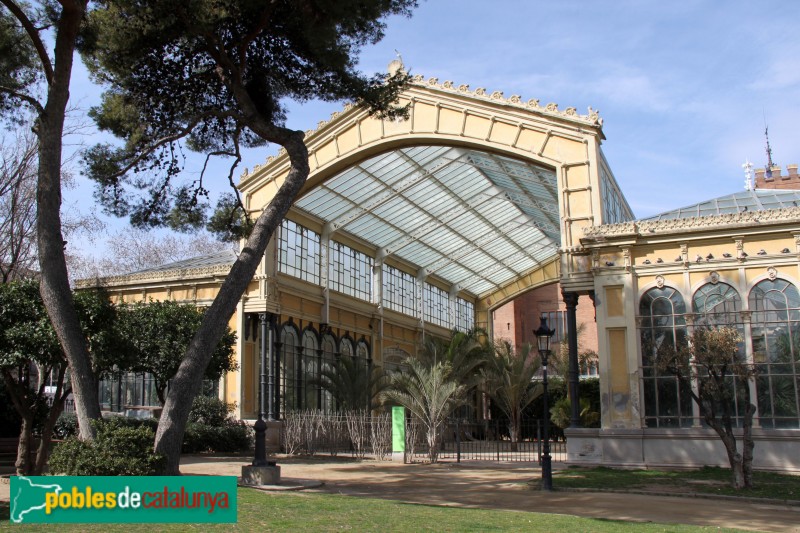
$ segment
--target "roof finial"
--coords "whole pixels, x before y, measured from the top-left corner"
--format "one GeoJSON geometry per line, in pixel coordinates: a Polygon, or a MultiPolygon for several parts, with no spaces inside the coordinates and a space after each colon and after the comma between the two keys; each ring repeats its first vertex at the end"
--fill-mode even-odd
{"type": "Polygon", "coordinates": [[[772,158],[772,152],[769,141],[768,132],[768,128],[765,115],[764,116],[765,128],[766,150],[766,154],[768,158],[766,173],[765,173],[767,178],[772,178],[772,168],[774,165],[772,158]]]}
{"type": "Polygon", "coordinates": [[[747,158],[745,162],[742,166],[745,172],[745,190],[750,191],[754,189],[753,178],[753,165],[747,158]]]}
{"type": "Polygon", "coordinates": [[[397,58],[391,61],[388,66],[388,71],[391,77],[399,72],[406,73],[405,68],[403,62],[402,57],[398,50],[395,49],[395,51],[397,58]]]}

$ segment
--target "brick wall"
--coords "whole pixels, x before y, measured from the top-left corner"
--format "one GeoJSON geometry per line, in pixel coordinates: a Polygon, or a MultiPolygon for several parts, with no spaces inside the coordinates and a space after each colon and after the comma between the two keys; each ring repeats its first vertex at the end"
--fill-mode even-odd
{"type": "MultiPolygon", "coordinates": [[[[551,284],[528,292],[494,311],[493,318],[493,325],[495,338],[511,341],[516,347],[528,342],[535,344],[536,340],[533,331],[539,327],[541,314],[556,311],[566,312],[566,307],[561,298],[560,284],[551,284]]],[[[579,350],[597,350],[597,332],[594,309],[591,299],[586,295],[582,295],[579,299],[576,315],[578,325],[584,324],[584,329],[579,341],[579,350]]]]}

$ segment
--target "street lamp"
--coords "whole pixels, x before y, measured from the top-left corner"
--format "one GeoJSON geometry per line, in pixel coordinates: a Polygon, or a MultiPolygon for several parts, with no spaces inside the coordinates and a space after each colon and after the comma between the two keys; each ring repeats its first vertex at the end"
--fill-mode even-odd
{"type": "Polygon", "coordinates": [[[550,450],[549,431],[550,421],[548,400],[549,402],[547,370],[548,358],[550,351],[549,347],[551,338],[554,334],[556,330],[550,330],[547,326],[547,317],[542,315],[540,327],[533,332],[537,338],[538,348],[542,363],[543,377],[544,430],[543,435],[544,442],[542,460],[542,490],[548,491],[552,491],[552,472],[550,450]]]}

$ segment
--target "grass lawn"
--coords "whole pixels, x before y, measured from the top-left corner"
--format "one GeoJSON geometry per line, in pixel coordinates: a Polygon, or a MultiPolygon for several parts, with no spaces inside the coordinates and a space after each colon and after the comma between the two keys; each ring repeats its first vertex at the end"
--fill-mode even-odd
{"type": "Polygon", "coordinates": [[[747,490],[737,490],[731,487],[731,470],[717,467],[705,467],[698,470],[684,471],[634,470],[613,469],[601,467],[593,468],[574,467],[555,472],[553,484],[555,488],[576,488],[622,490],[644,490],[677,493],[697,493],[771,499],[800,501],[800,476],[761,472],[754,472],[754,488],[747,490]]]}
{"type": "Polygon", "coordinates": [[[25,526],[10,524],[8,520],[8,503],[1,510],[0,530],[19,531],[53,531],[55,527],[60,532],[97,532],[116,531],[125,532],[200,531],[204,532],[223,531],[379,531],[383,532],[450,531],[543,531],[642,532],[682,532],[710,530],[723,531],[715,528],[700,528],[691,526],[625,522],[523,512],[470,509],[405,504],[391,501],[314,493],[265,493],[250,489],[238,489],[238,523],[221,525],[187,524],[164,525],[160,524],[89,525],[85,524],[35,525],[25,526]]]}

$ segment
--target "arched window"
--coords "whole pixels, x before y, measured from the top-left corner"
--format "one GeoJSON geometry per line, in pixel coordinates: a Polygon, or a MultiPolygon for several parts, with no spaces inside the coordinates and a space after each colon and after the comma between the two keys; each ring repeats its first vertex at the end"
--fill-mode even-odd
{"type": "Polygon", "coordinates": [[[405,361],[411,355],[407,352],[399,347],[392,347],[388,348],[385,348],[383,352],[383,368],[387,373],[392,372],[402,371],[405,365],[405,361]]]}
{"type": "Polygon", "coordinates": [[[689,390],[680,384],[676,377],[658,368],[657,361],[659,354],[686,343],[685,303],[680,293],[671,287],[652,288],[641,297],[639,310],[640,320],[640,336],[642,359],[642,371],[644,394],[645,422],[648,427],[687,427],[692,425],[692,402],[689,390]]]}
{"type": "Polygon", "coordinates": [[[365,360],[363,361],[368,361],[370,358],[370,353],[369,344],[363,336],[359,340],[356,346],[356,357],[365,360]]]}
{"type": "Polygon", "coordinates": [[[340,355],[343,356],[353,357],[354,353],[354,344],[352,339],[346,334],[340,341],[340,355]]]}
{"type": "MultiPolygon", "coordinates": [[[[695,328],[727,326],[735,327],[743,340],[745,335],[744,325],[741,321],[741,299],[738,292],[731,286],[725,283],[707,283],[699,288],[694,294],[692,302],[692,308],[696,316],[694,324],[695,328]]],[[[742,423],[742,417],[747,399],[741,395],[742,387],[737,387],[734,381],[734,376],[729,377],[729,387],[737,392],[733,397],[735,422],[740,427],[742,423]]],[[[739,346],[739,356],[744,360],[745,354],[744,344],[742,341],[739,346]]]]}
{"type": "Polygon", "coordinates": [[[749,305],[752,312],[751,325],[753,358],[757,368],[756,389],[759,422],[762,427],[787,428],[797,428],[800,409],[800,395],[797,390],[800,385],[800,314],[800,294],[796,286],[785,280],[777,278],[760,281],[751,291],[749,297],[749,305]]]}
{"type": "Polygon", "coordinates": [[[298,377],[300,370],[300,361],[298,355],[297,348],[299,345],[299,338],[297,330],[293,324],[287,323],[281,328],[280,339],[280,364],[278,382],[280,385],[280,412],[284,414],[299,408],[297,401],[298,377]]]}
{"type": "Polygon", "coordinates": [[[309,327],[304,330],[303,334],[302,357],[303,366],[302,387],[302,407],[308,409],[318,409],[320,406],[321,394],[321,388],[318,380],[321,360],[318,339],[316,331],[309,327]]]}
{"type": "Polygon", "coordinates": [[[695,293],[692,302],[693,312],[701,315],[695,323],[705,325],[735,325],[739,323],[739,313],[741,309],[741,299],[737,291],[727,283],[707,283],[699,288],[695,293]]]}

